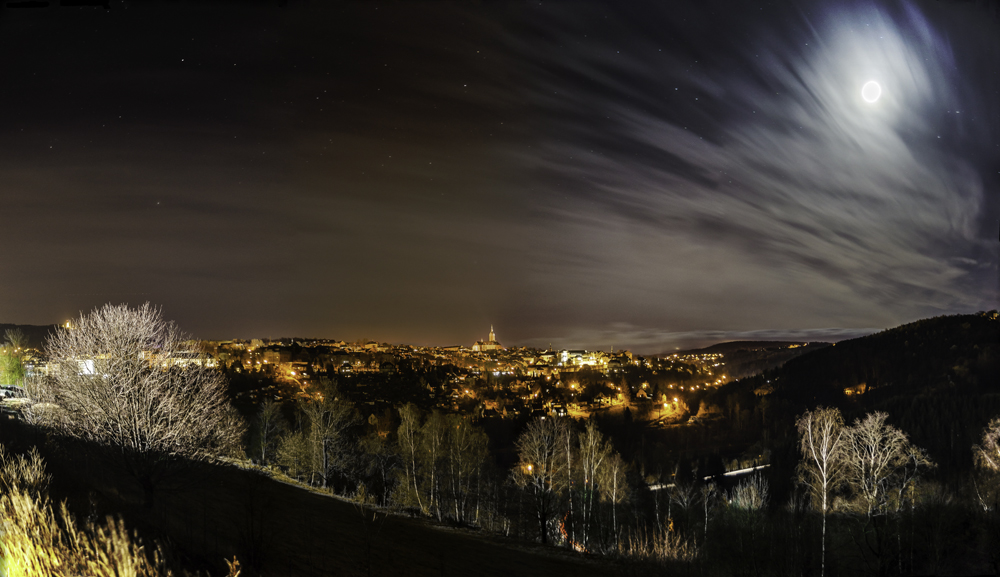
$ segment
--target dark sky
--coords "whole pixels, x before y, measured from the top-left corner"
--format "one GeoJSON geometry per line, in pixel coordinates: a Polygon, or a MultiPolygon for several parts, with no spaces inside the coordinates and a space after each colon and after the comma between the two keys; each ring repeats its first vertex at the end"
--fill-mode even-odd
{"type": "Polygon", "coordinates": [[[842,339],[924,317],[997,308],[1000,165],[1000,20],[996,3],[972,2],[384,2],[291,2],[280,8],[277,2],[111,2],[110,7],[0,8],[0,231],[0,322],[57,323],[106,302],[162,305],[165,315],[199,338],[311,336],[446,345],[483,339],[492,323],[503,344],[657,351],[736,338],[842,339]],[[861,99],[861,86],[870,79],[881,83],[883,94],[874,104],[861,99]]]}

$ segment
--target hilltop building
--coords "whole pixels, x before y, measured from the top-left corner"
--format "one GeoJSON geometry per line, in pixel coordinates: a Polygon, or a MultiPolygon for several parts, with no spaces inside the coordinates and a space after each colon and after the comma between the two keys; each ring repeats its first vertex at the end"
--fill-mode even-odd
{"type": "Polygon", "coordinates": [[[496,340],[494,331],[492,325],[491,326],[488,341],[478,341],[473,345],[472,350],[477,352],[481,352],[498,350],[502,350],[503,346],[496,340]]]}

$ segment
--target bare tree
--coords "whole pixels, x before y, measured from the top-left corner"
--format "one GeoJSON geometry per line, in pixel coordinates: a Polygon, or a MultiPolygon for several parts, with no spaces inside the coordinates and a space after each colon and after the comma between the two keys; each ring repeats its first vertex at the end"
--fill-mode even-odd
{"type": "Polygon", "coordinates": [[[397,432],[399,448],[405,471],[407,491],[412,487],[419,509],[424,509],[420,496],[420,491],[417,476],[417,459],[420,452],[420,438],[421,416],[419,408],[412,403],[408,403],[399,410],[401,422],[397,432]]]}
{"type": "MultiPolygon", "coordinates": [[[[674,509],[675,504],[685,516],[688,516],[697,496],[697,490],[695,484],[691,482],[686,483],[681,481],[680,477],[677,473],[679,472],[679,464],[675,465],[674,482],[667,490],[669,501],[669,506],[668,513],[671,519],[675,519],[677,515],[674,509]]],[[[696,469],[692,472],[697,473],[696,469]]]]}
{"type": "Polygon", "coordinates": [[[313,455],[312,461],[314,473],[319,475],[321,485],[325,488],[332,473],[344,470],[349,457],[352,445],[346,434],[348,429],[357,422],[357,416],[352,403],[341,397],[336,387],[331,387],[318,398],[307,401],[301,407],[309,422],[308,438],[313,455]]]}
{"type": "Polygon", "coordinates": [[[798,467],[799,481],[810,489],[814,504],[820,509],[822,517],[821,550],[821,577],[825,575],[826,529],[830,495],[844,480],[845,464],[846,433],[843,418],[838,409],[818,407],[815,411],[807,411],[797,419],[796,424],[799,433],[800,449],[803,455],[803,460],[798,467]]]}
{"type": "Polygon", "coordinates": [[[903,459],[895,474],[895,484],[896,494],[894,512],[897,517],[898,526],[897,535],[897,546],[899,554],[897,557],[899,574],[903,574],[903,556],[901,523],[902,519],[901,513],[908,504],[910,509],[911,547],[910,563],[912,572],[912,543],[913,523],[916,501],[916,487],[923,470],[937,466],[927,456],[922,449],[908,442],[904,449],[903,459]]]}
{"type": "Polygon", "coordinates": [[[980,481],[974,480],[979,505],[985,512],[995,508],[1000,500],[1000,417],[995,417],[987,425],[982,434],[981,443],[972,446],[975,464],[982,474],[980,481]]]}
{"type": "Polygon", "coordinates": [[[472,478],[478,474],[488,453],[488,438],[483,430],[472,425],[468,417],[460,415],[447,415],[447,432],[446,443],[450,485],[456,521],[464,521],[467,502],[471,489],[472,478]]]}
{"type": "Polygon", "coordinates": [[[574,486],[573,479],[577,468],[574,463],[574,456],[577,452],[571,428],[570,421],[559,421],[565,430],[562,436],[562,450],[565,461],[563,485],[566,489],[568,510],[564,517],[563,530],[566,535],[567,547],[574,548],[581,547],[576,541],[574,501],[574,486]]]}
{"type": "Polygon", "coordinates": [[[307,438],[304,432],[300,430],[288,432],[280,437],[276,451],[276,460],[279,466],[283,467],[291,476],[297,479],[305,473],[310,473],[313,469],[313,455],[307,438]]]}
{"type": "Polygon", "coordinates": [[[707,534],[710,512],[719,494],[718,488],[714,482],[705,482],[700,489],[700,497],[704,513],[704,518],[703,547],[707,542],[707,534]]]}
{"type": "MultiPolygon", "coordinates": [[[[914,452],[905,433],[886,423],[888,416],[885,412],[874,412],[857,421],[847,432],[845,449],[847,480],[863,500],[869,517],[886,512],[887,501],[890,495],[890,489],[899,479],[900,474],[914,452]]],[[[921,457],[915,466],[923,466],[929,464],[925,457],[921,457]]]]}
{"type": "Polygon", "coordinates": [[[602,497],[610,503],[612,516],[612,534],[614,538],[614,550],[618,550],[620,537],[617,522],[617,511],[618,505],[625,501],[630,494],[629,487],[626,481],[626,473],[628,466],[618,453],[611,451],[600,473],[602,477],[601,486],[602,497]]]}
{"type": "Polygon", "coordinates": [[[159,309],[147,304],[137,308],[107,305],[79,317],[72,329],[59,328],[50,336],[46,348],[50,361],[50,377],[30,384],[28,394],[35,403],[28,413],[29,418],[45,425],[59,428],[70,435],[102,444],[141,486],[145,504],[152,507],[154,489],[169,472],[192,460],[206,460],[238,450],[245,426],[225,396],[226,384],[220,372],[192,361],[183,344],[186,339],[173,323],[163,320],[159,309]]]}
{"type": "Polygon", "coordinates": [[[373,433],[362,439],[360,445],[365,457],[364,465],[366,474],[370,476],[377,474],[381,490],[379,504],[384,507],[388,507],[388,499],[392,486],[392,473],[396,468],[397,459],[398,455],[385,438],[377,433],[373,433]]]}
{"type": "Polygon", "coordinates": [[[262,405],[256,417],[257,433],[256,447],[262,464],[266,464],[273,459],[273,450],[284,427],[280,403],[270,400],[262,405]]]}
{"type": "Polygon", "coordinates": [[[590,530],[593,519],[594,501],[602,469],[605,461],[612,452],[610,442],[606,440],[597,428],[595,423],[592,419],[587,422],[585,430],[578,435],[579,451],[579,462],[582,479],[582,497],[581,501],[583,538],[584,546],[589,545],[590,530]]]}
{"type": "MultiPolygon", "coordinates": [[[[910,443],[905,433],[886,423],[888,415],[882,412],[874,412],[857,421],[851,428],[847,429],[846,460],[847,481],[860,498],[867,515],[867,524],[863,543],[859,542],[863,555],[873,555],[879,571],[888,570],[886,551],[886,537],[880,518],[900,511],[907,488],[911,488],[922,470],[933,465],[922,450],[910,443]],[[897,506],[891,507],[895,497],[897,506]],[[869,541],[869,535],[875,540],[869,541]]],[[[897,531],[898,560],[900,571],[902,567],[901,536],[897,531]]]]}
{"type": "Polygon", "coordinates": [[[513,472],[515,482],[521,487],[529,487],[533,495],[536,514],[542,543],[548,543],[547,524],[552,514],[553,502],[557,494],[559,483],[563,476],[562,468],[565,462],[559,455],[562,444],[561,435],[565,434],[565,428],[560,426],[558,420],[541,417],[530,422],[525,430],[516,441],[519,457],[519,461],[513,472]]]}
{"type": "Polygon", "coordinates": [[[995,417],[988,424],[983,432],[981,443],[973,446],[974,458],[977,466],[985,470],[1000,473],[1000,417],[995,417]]]}
{"type": "Polygon", "coordinates": [[[434,410],[425,421],[420,430],[420,435],[423,450],[421,454],[425,463],[425,469],[429,474],[428,482],[429,508],[441,520],[442,516],[440,500],[440,492],[439,487],[441,480],[439,468],[445,454],[445,442],[447,434],[447,423],[445,418],[439,411],[434,410]]]}
{"type": "Polygon", "coordinates": [[[766,479],[759,473],[750,476],[742,481],[728,493],[729,516],[736,522],[737,532],[737,540],[743,562],[753,567],[752,574],[761,575],[758,566],[759,549],[757,539],[759,535],[764,518],[763,514],[769,500],[769,485],[766,479]]]}

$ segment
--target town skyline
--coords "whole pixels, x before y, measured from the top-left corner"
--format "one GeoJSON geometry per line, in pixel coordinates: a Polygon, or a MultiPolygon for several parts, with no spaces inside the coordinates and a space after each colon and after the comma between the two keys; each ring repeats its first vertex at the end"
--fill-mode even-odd
{"type": "MultiPolygon", "coordinates": [[[[561,350],[580,350],[612,352],[626,350],[645,355],[668,354],[680,350],[693,350],[727,342],[746,341],[775,342],[834,342],[867,336],[889,327],[852,329],[838,328],[791,330],[769,329],[738,331],[704,330],[671,335],[657,334],[648,334],[634,340],[623,339],[620,344],[599,339],[579,340],[567,336],[529,337],[519,340],[495,339],[507,348],[523,348],[561,350]]],[[[274,342],[284,340],[341,342],[345,343],[374,342],[392,345],[434,348],[462,347],[472,350],[478,341],[487,343],[488,339],[472,337],[462,340],[457,339],[434,341],[425,339],[399,340],[388,338],[378,338],[364,334],[358,335],[315,334],[241,334],[237,335],[199,334],[187,332],[192,339],[200,341],[245,341],[260,340],[274,342]]],[[[75,320],[68,318],[57,322],[44,324],[30,323],[0,323],[0,325],[45,327],[50,326],[65,326],[75,320]]],[[[483,337],[494,331],[482,331],[479,336],[483,337]]]]}

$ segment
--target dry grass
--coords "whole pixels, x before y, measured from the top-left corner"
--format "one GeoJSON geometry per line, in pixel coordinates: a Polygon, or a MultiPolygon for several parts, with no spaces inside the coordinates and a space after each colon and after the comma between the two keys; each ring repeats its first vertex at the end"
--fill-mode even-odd
{"type": "MultiPolygon", "coordinates": [[[[430,521],[374,511],[255,467],[195,464],[185,477],[158,494],[153,509],[144,508],[131,480],[100,464],[86,443],[67,443],[66,448],[45,456],[54,475],[51,492],[70,497],[70,503],[83,503],[90,492],[99,492],[101,510],[118,511],[132,527],[170,542],[163,555],[176,576],[182,568],[240,577],[318,577],[329,575],[348,577],[472,575],[479,577],[508,577],[512,575],[545,575],[549,577],[611,576],[615,573],[613,561],[478,531],[463,530],[438,525],[430,521]],[[237,554],[239,565],[221,559],[233,560],[237,554]]],[[[61,528],[58,509],[44,524],[61,528]]],[[[80,569],[79,575],[103,574],[80,569]]],[[[152,555],[148,539],[143,554],[152,555]]],[[[69,546],[63,536],[63,555],[69,546]]],[[[73,575],[69,569],[56,575],[73,575]]]]}
{"type": "Polygon", "coordinates": [[[164,565],[159,547],[148,553],[137,536],[128,532],[121,520],[108,517],[103,524],[88,524],[81,528],[63,502],[56,509],[45,494],[50,477],[45,473],[44,463],[35,449],[25,456],[11,457],[0,445],[0,482],[4,491],[0,498],[0,575],[7,577],[35,577],[39,576],[64,577],[84,575],[96,577],[145,577],[168,576],[172,574],[164,565]]]}
{"type": "Polygon", "coordinates": [[[45,472],[44,462],[36,448],[32,448],[27,456],[21,455],[9,455],[1,444],[0,447],[0,490],[7,492],[12,492],[19,489],[35,495],[43,495],[47,490],[52,477],[45,472]]]}
{"type": "Polygon", "coordinates": [[[653,532],[641,531],[629,536],[621,547],[619,553],[628,559],[663,564],[678,562],[694,562],[698,555],[698,547],[694,541],[685,539],[676,533],[663,530],[657,530],[653,532]]]}

